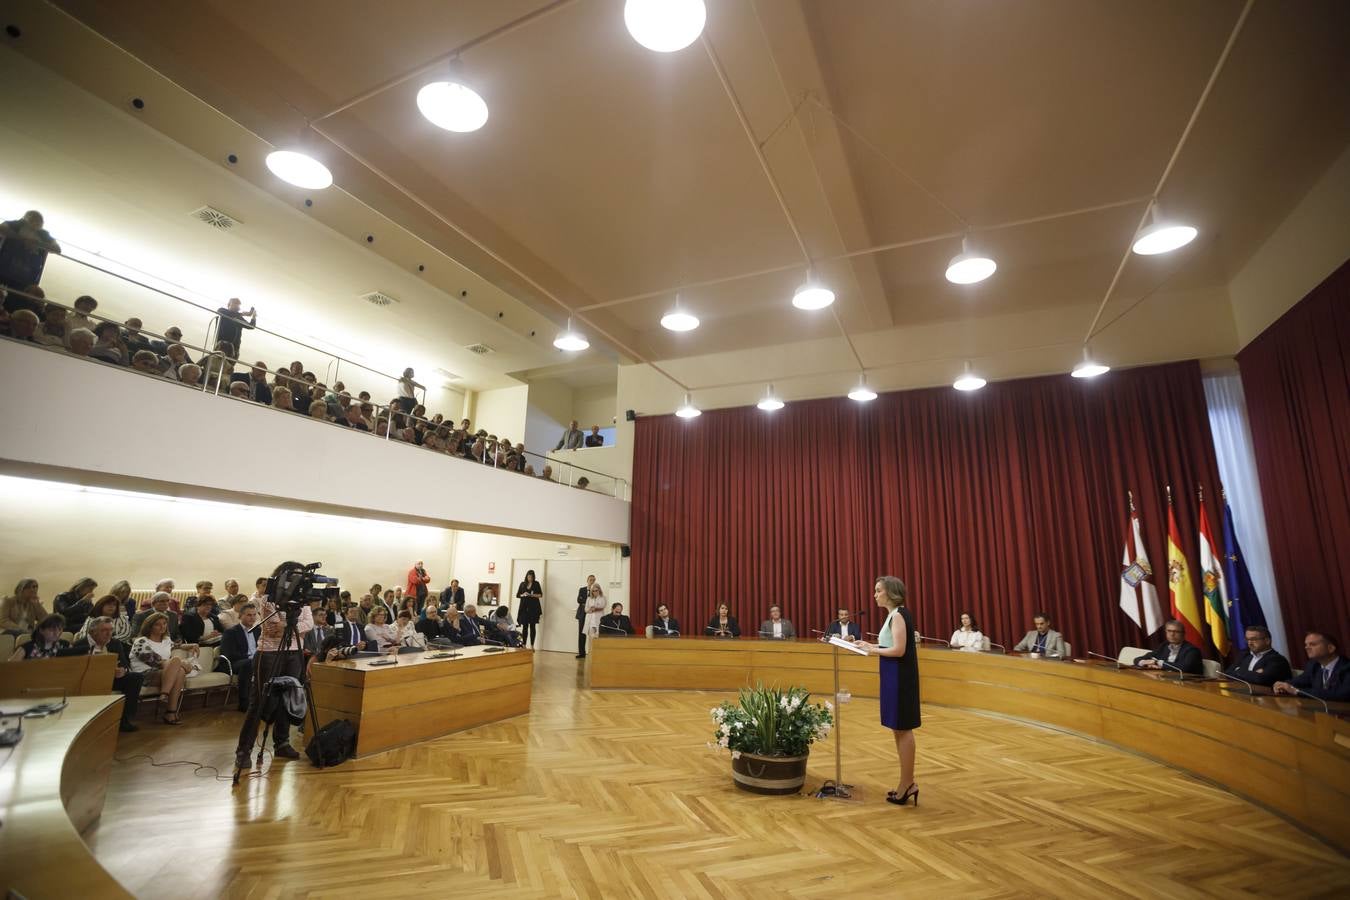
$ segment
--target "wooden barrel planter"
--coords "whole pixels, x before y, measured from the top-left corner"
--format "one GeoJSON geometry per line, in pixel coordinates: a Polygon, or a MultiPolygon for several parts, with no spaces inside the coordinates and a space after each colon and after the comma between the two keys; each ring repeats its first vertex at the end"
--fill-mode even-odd
{"type": "Polygon", "coordinates": [[[782,795],[799,793],[804,785],[807,767],[808,754],[789,757],[772,757],[743,752],[732,759],[732,772],[735,783],[739,789],[759,794],[782,795]]]}

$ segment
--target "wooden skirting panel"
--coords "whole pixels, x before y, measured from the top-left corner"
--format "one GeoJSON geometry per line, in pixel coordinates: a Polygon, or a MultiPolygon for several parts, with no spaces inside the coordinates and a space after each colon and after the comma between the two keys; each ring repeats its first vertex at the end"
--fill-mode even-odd
{"type": "MultiPolygon", "coordinates": [[[[1334,715],[1325,715],[1318,704],[1296,698],[1249,694],[1221,682],[1190,681],[1081,661],[1034,660],[1024,657],[959,652],[920,648],[921,691],[923,702],[982,710],[1045,724],[1105,741],[1149,756],[1212,781],[1274,809],[1341,849],[1350,853],[1350,718],[1350,704],[1334,715]]],[[[804,686],[814,694],[833,693],[832,649],[818,642],[721,641],[697,638],[658,640],[597,637],[592,648],[591,688],[732,690],[756,683],[804,686]]],[[[878,660],[840,651],[840,684],[861,698],[878,696],[878,660]]]]}
{"type": "Polygon", "coordinates": [[[534,655],[529,651],[512,649],[493,654],[482,647],[461,648],[458,659],[430,659],[431,654],[401,655],[397,665],[372,667],[366,659],[314,665],[312,684],[320,727],[336,719],[350,719],[358,728],[357,757],[363,757],[529,712],[534,655]]]}

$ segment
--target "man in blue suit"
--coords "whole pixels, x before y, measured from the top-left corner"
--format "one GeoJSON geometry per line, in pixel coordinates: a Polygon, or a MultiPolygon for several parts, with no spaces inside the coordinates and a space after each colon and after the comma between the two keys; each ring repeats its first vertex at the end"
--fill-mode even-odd
{"type": "Polygon", "coordinates": [[[851,621],[851,611],[840,607],[837,611],[837,621],[830,624],[827,630],[827,636],[842,636],[845,640],[856,641],[861,639],[861,631],[859,625],[851,621]]]}
{"type": "Polygon", "coordinates": [[[1339,644],[1335,637],[1324,632],[1312,631],[1305,636],[1305,653],[1309,661],[1303,672],[1289,681],[1278,682],[1273,686],[1276,693],[1296,694],[1296,688],[1323,700],[1333,702],[1350,702],[1350,664],[1339,656],[1339,644]]]}

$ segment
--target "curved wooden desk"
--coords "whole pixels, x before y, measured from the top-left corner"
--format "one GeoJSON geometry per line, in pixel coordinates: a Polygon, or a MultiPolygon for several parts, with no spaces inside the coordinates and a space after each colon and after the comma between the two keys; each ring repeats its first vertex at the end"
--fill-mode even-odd
{"type": "MultiPolygon", "coordinates": [[[[0,767],[0,887],[29,898],[132,897],[98,862],[80,836],[101,814],[117,738],[123,699],[120,695],[70,697],[66,709],[54,716],[23,721],[24,738],[0,767]]],[[[33,705],[31,699],[0,701],[0,709],[13,710],[33,705]]]]}
{"type": "MultiPolygon", "coordinates": [[[[1046,724],[1123,747],[1203,777],[1277,811],[1343,851],[1350,852],[1350,704],[1337,704],[1329,716],[1316,702],[1262,692],[1248,696],[1245,686],[1187,679],[1079,661],[1055,661],[925,648],[919,650],[923,702],[982,710],[1046,724]]],[[[817,695],[833,693],[832,650],[817,641],[598,638],[592,649],[591,687],[596,688],[733,690],[757,682],[802,685],[817,695]]],[[[860,697],[878,696],[877,660],[840,651],[841,684],[860,697]]]]}

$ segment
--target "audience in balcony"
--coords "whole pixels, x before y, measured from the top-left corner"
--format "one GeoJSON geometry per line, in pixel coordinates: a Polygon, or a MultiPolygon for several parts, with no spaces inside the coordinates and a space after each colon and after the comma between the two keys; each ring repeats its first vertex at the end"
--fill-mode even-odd
{"type": "MultiPolygon", "coordinates": [[[[14,311],[9,317],[9,334],[13,339],[31,343],[37,343],[36,334],[40,321],[38,315],[30,309],[22,308],[14,311]]],[[[11,297],[16,295],[10,293],[11,297]]]]}
{"type": "Polygon", "coordinates": [[[48,303],[44,309],[42,323],[34,336],[36,342],[45,346],[64,347],[66,340],[66,309],[58,304],[48,303]]]}
{"type": "MultiPolygon", "coordinates": [[[[216,330],[216,337],[218,341],[229,344],[233,348],[240,348],[243,329],[255,329],[257,319],[255,307],[251,307],[247,313],[241,313],[242,302],[238,297],[227,300],[227,306],[217,309],[216,330]]],[[[233,351],[229,355],[234,356],[233,351]]]]}
{"type": "Polygon", "coordinates": [[[579,428],[577,420],[572,420],[560,439],[554,450],[572,450],[580,448],[583,444],[584,435],[579,428]]]}
{"type": "Polygon", "coordinates": [[[65,322],[68,334],[74,330],[82,328],[94,333],[96,325],[95,321],[91,316],[97,305],[96,299],[88,295],[82,295],[73,302],[74,314],[68,315],[65,322]]]}
{"type": "Polygon", "coordinates": [[[604,442],[604,437],[600,432],[600,425],[593,425],[591,432],[585,439],[585,447],[590,448],[603,446],[604,442]]]}
{"type": "Polygon", "coordinates": [[[90,357],[96,342],[96,337],[93,332],[85,328],[75,328],[67,333],[67,350],[73,355],[81,357],[90,357]]]}
{"type": "Polygon", "coordinates": [[[40,621],[32,633],[29,641],[15,648],[9,659],[10,662],[25,660],[54,658],[69,647],[69,642],[61,638],[64,627],[64,618],[58,614],[51,614],[40,621]]]}
{"type": "Polygon", "coordinates": [[[97,324],[94,330],[96,340],[88,355],[93,358],[105,362],[121,365],[129,361],[127,355],[127,348],[121,343],[121,332],[116,323],[104,321],[97,324]]]}
{"type": "Polygon", "coordinates": [[[17,583],[13,593],[0,602],[0,630],[6,633],[25,634],[34,630],[38,623],[46,619],[49,613],[38,598],[39,585],[36,579],[24,578],[17,583]]]}

